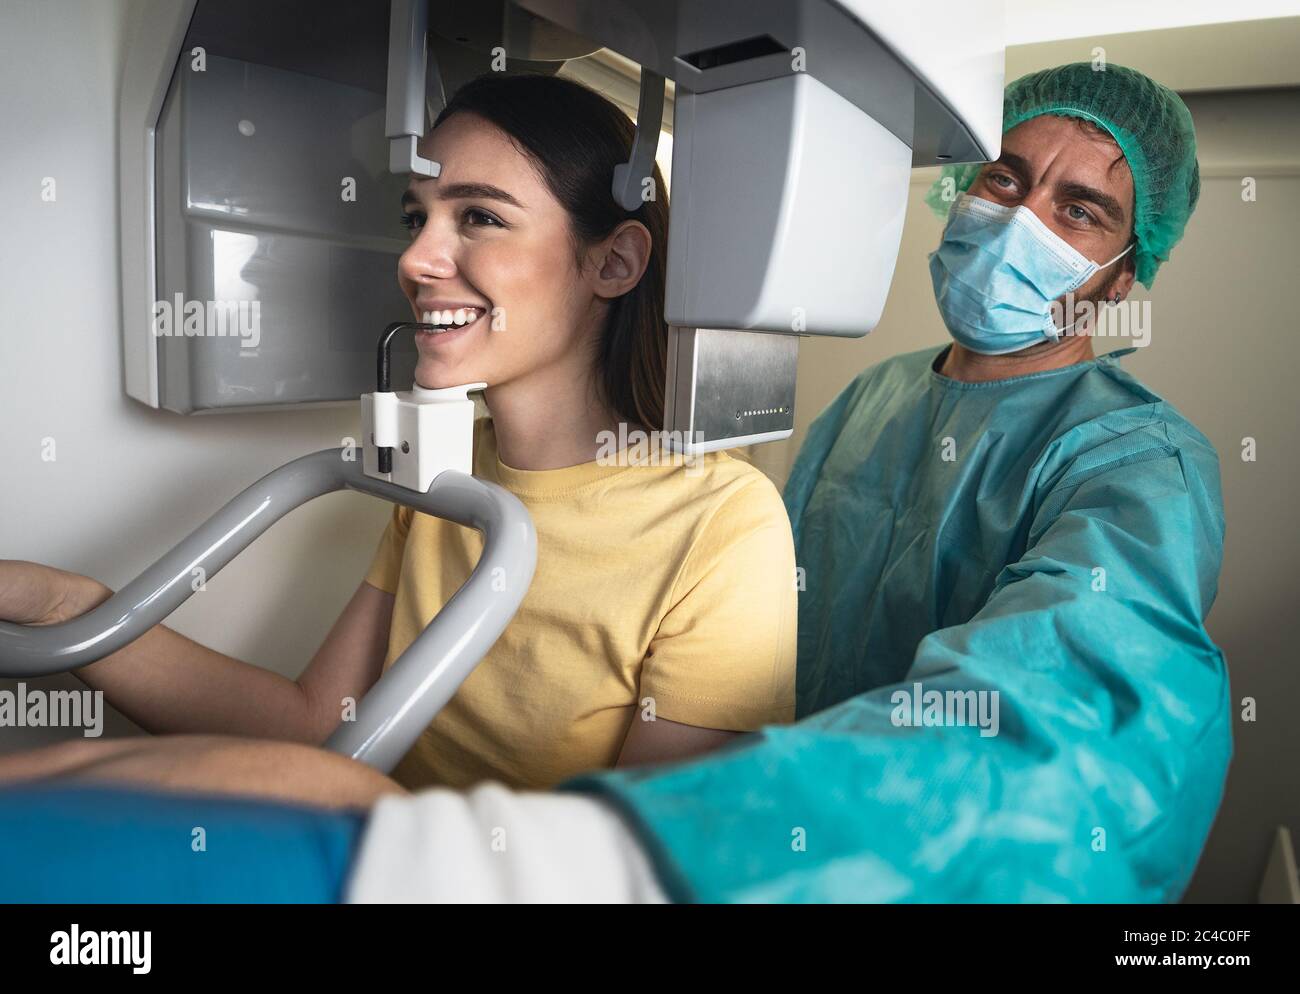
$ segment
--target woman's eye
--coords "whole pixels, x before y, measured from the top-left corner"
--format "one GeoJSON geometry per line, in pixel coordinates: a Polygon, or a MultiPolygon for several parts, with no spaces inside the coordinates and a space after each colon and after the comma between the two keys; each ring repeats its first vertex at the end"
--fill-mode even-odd
{"type": "MultiPolygon", "coordinates": [[[[505,226],[496,217],[478,208],[467,208],[463,215],[465,222],[473,227],[494,226],[505,226]]],[[[400,215],[400,224],[409,230],[416,231],[423,227],[427,222],[426,214],[420,212],[405,212],[400,215]]]]}
{"type": "Polygon", "coordinates": [[[466,208],[464,216],[467,221],[471,221],[471,219],[478,219],[481,223],[474,222],[474,226],[501,226],[501,222],[489,213],[478,208],[466,208]]]}

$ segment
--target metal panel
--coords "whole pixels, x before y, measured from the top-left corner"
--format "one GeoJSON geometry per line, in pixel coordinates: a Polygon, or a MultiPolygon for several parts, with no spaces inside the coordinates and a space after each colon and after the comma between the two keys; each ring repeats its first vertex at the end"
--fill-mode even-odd
{"type": "MultiPolygon", "coordinates": [[[[398,222],[399,199],[407,180],[386,171],[382,97],[372,91],[295,72],[207,54],[204,72],[195,71],[183,59],[164,106],[158,129],[158,294],[171,311],[172,334],[158,337],[161,406],[183,413],[305,403],[352,402],[370,386],[373,329],[411,314],[397,283],[396,264],[407,243],[398,222]],[[184,303],[199,302],[206,312],[182,327],[174,305],[178,293],[184,303]],[[225,312],[240,318],[239,335],[222,334],[212,317],[225,312]],[[356,195],[344,196],[345,184],[353,184],[356,195]]],[[[397,382],[410,382],[417,357],[413,343],[403,340],[394,359],[397,382]]]]}
{"type": "Polygon", "coordinates": [[[670,328],[665,427],[671,438],[687,440],[685,451],[702,452],[788,438],[793,428],[798,336],[729,330],[670,328]]]}

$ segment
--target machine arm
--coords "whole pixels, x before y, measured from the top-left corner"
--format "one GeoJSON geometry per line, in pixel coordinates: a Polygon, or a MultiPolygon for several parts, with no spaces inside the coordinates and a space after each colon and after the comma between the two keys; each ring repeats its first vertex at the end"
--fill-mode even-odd
{"type": "Polygon", "coordinates": [[[346,459],[347,449],[329,449],[303,456],[271,472],[238,495],[178,545],[104,603],[84,615],[58,625],[34,626],[0,623],[0,677],[38,677],[68,671],[110,655],[164,620],[200,586],[194,580],[210,578],[282,516],[316,496],[346,488],[370,494],[473,528],[484,534],[484,550],[471,576],[359,703],[355,720],[343,722],[326,743],[327,747],[386,771],[395,765],[507,626],[528,588],[536,564],[536,535],[528,512],[514,496],[497,486],[450,469],[438,474],[426,494],[365,475],[360,459],[346,459]]]}

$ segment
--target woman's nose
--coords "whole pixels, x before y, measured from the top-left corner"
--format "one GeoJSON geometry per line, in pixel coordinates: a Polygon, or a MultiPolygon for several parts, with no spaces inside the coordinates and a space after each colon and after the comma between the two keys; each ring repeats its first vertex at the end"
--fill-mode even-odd
{"type": "Polygon", "coordinates": [[[448,239],[438,237],[435,231],[426,227],[420,230],[417,236],[402,254],[399,260],[399,273],[405,278],[416,281],[433,277],[445,278],[455,275],[457,268],[452,249],[448,239]]]}

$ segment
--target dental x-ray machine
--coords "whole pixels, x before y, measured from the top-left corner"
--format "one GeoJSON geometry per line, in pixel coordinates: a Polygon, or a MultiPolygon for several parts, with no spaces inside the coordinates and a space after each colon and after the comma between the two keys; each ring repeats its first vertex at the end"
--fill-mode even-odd
{"type": "Polygon", "coordinates": [[[641,65],[637,135],[628,160],[611,178],[611,195],[632,210],[649,189],[669,82],[673,82],[673,149],[666,315],[670,328],[665,430],[695,452],[786,438],[792,433],[798,336],[862,336],[878,322],[896,261],[912,167],[995,158],[999,151],[1003,73],[1001,4],[995,0],[967,3],[958,22],[921,5],[850,0],[391,0],[390,4],[344,0],[142,0],[123,75],[119,122],[122,312],[127,393],[147,406],[192,414],[362,401],[361,459],[349,448],[325,450],[294,460],[255,483],[103,605],[65,624],[41,628],[0,623],[0,676],[29,677],[67,671],[115,652],[164,619],[195,590],[193,576],[211,576],[285,513],[320,494],[349,487],[481,530],[485,549],[471,577],[330,738],[327,746],[387,771],[395,765],[509,623],[532,579],[537,543],[528,513],[512,494],[471,476],[472,384],[443,390],[392,391],[392,381],[411,381],[415,355],[393,273],[404,242],[393,237],[391,214],[410,173],[437,177],[439,165],[417,155],[417,143],[449,94],[467,79],[490,70],[551,72],[606,48],[641,65]]]}

